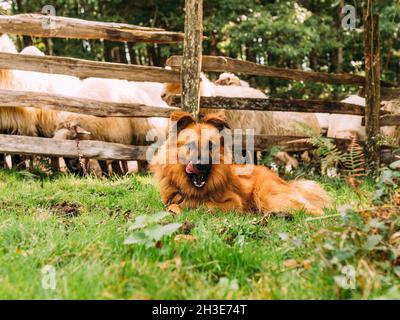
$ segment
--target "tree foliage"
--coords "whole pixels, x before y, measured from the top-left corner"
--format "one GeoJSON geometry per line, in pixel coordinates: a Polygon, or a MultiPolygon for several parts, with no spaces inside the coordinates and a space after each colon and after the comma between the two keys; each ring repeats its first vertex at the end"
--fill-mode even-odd
{"type": "MultiPolygon", "coordinates": [[[[364,36],[363,31],[363,1],[347,0],[255,0],[204,0],[204,27],[207,38],[204,44],[204,54],[224,55],[274,66],[318,71],[363,73],[364,36]],[[355,5],[357,12],[356,30],[344,30],[341,26],[342,15],[341,10],[345,4],[355,5]]],[[[184,31],[184,0],[84,0],[55,0],[51,4],[55,6],[58,15],[103,21],[123,22],[139,25],[159,27],[172,31],[184,31]]],[[[20,40],[20,47],[34,43],[49,54],[117,62],[163,66],[168,56],[182,53],[182,45],[148,45],[140,43],[127,44],[96,40],[85,41],[57,39],[49,40],[24,38],[20,40]]],[[[376,0],[374,11],[380,14],[383,79],[400,83],[400,0],[376,0]]],[[[335,86],[287,81],[274,79],[247,77],[252,84],[265,89],[271,96],[301,98],[338,98],[357,89],[347,86],[335,86]]],[[[43,5],[50,4],[45,0],[5,0],[0,2],[10,4],[9,13],[40,12],[43,5]]]]}

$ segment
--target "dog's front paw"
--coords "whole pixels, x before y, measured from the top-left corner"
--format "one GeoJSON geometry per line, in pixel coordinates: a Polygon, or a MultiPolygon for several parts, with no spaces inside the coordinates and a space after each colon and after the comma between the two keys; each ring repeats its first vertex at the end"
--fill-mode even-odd
{"type": "Polygon", "coordinates": [[[173,193],[167,198],[166,205],[166,206],[170,206],[172,204],[181,204],[184,200],[184,198],[182,194],[178,191],[177,191],[173,193]]]}
{"type": "Polygon", "coordinates": [[[167,211],[172,213],[176,215],[180,214],[182,212],[182,208],[177,204],[172,204],[168,206],[167,211]]]}

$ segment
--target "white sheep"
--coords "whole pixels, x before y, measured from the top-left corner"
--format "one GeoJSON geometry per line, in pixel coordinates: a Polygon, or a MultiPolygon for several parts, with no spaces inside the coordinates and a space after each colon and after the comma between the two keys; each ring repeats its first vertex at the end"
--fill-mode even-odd
{"type": "MultiPolygon", "coordinates": [[[[361,142],[366,139],[366,131],[365,126],[362,125],[362,116],[337,114],[332,114],[330,118],[328,132],[328,137],[347,139],[350,139],[355,133],[361,142]]],[[[393,139],[395,144],[400,144],[400,133],[399,126],[390,126],[388,127],[382,127],[380,131],[382,135],[393,139]]],[[[400,113],[399,103],[395,101],[383,101],[383,110],[395,113],[400,113]]],[[[356,95],[352,95],[341,101],[365,107],[366,103],[366,99],[356,95]]]]}
{"type": "MultiPolygon", "coordinates": [[[[290,112],[258,111],[222,110],[232,128],[253,129],[255,134],[276,135],[284,135],[303,136],[304,134],[295,123],[298,122],[305,123],[319,133],[320,127],[316,116],[313,114],[290,112]]],[[[267,97],[264,93],[259,90],[250,87],[247,82],[242,81],[236,76],[230,73],[223,73],[214,85],[204,74],[201,74],[200,95],[206,97],[219,96],[224,97],[247,98],[255,98],[266,99],[267,97]]],[[[173,96],[181,94],[181,85],[177,83],[166,83],[162,95],[166,101],[171,101],[173,96]]],[[[287,164],[287,169],[298,166],[297,161],[285,153],[279,153],[278,157],[287,164]]],[[[217,110],[205,109],[202,112],[211,113],[217,110]]]]}
{"type": "MultiPolygon", "coordinates": [[[[63,75],[42,73],[19,70],[5,69],[0,69],[0,88],[9,90],[26,91],[71,95],[76,91],[80,84],[79,78],[63,75]]],[[[0,131],[24,135],[35,136],[40,135],[51,138],[54,133],[56,119],[58,116],[58,112],[31,108],[0,108],[0,131]]],[[[17,49],[9,37],[5,34],[0,37],[0,52],[13,53],[17,53],[17,49]]],[[[22,50],[20,54],[43,56],[44,54],[37,48],[31,46],[22,50]]]]}
{"type": "MultiPolygon", "coordinates": [[[[150,130],[155,131],[158,136],[166,134],[168,127],[168,119],[162,118],[140,118],[98,117],[72,113],[63,113],[58,122],[56,131],[54,137],[57,139],[75,139],[78,132],[79,139],[86,140],[97,140],[116,143],[127,144],[144,144],[150,130]]],[[[91,78],[82,81],[81,86],[73,95],[80,98],[86,98],[108,102],[127,103],[137,103],[152,106],[169,108],[168,106],[161,98],[162,85],[155,83],[150,83],[130,82],[122,80],[91,78]]],[[[145,169],[145,162],[142,161],[137,164],[141,171],[145,169]]],[[[128,166],[122,163],[125,170],[128,166]]],[[[135,167],[130,163],[130,167],[135,167]]]]}
{"type": "MultiPolygon", "coordinates": [[[[0,107],[0,133],[12,133],[14,134],[36,136],[37,135],[36,118],[36,109],[32,108],[18,108],[0,107]]],[[[4,69],[0,69],[0,89],[17,90],[23,81],[19,81],[14,70],[4,69]]],[[[18,53],[16,47],[7,35],[4,34],[0,36],[0,52],[7,53],[11,53],[15,54],[18,53]]]]}

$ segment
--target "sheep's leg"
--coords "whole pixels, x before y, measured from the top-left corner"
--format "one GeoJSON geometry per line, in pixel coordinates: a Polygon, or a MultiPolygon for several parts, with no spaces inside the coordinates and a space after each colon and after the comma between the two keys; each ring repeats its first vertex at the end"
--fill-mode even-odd
{"type": "Polygon", "coordinates": [[[102,171],[103,176],[108,176],[108,165],[107,161],[101,160],[99,160],[99,164],[102,171]]]}
{"type": "Polygon", "coordinates": [[[89,171],[92,173],[97,177],[99,178],[103,177],[103,174],[102,169],[100,165],[98,160],[93,159],[89,159],[91,160],[88,160],[88,173],[89,171]]]}
{"type": "Polygon", "coordinates": [[[121,161],[121,165],[124,176],[125,175],[129,173],[128,162],[126,161],[121,161]]]}
{"type": "Polygon", "coordinates": [[[146,173],[147,171],[148,164],[147,161],[142,160],[138,160],[140,161],[137,161],[138,165],[138,173],[146,173]]]}
{"type": "Polygon", "coordinates": [[[70,158],[65,158],[66,165],[69,171],[76,174],[82,175],[82,168],[79,160],[78,159],[70,158]]]}
{"type": "Polygon", "coordinates": [[[111,161],[111,163],[112,173],[118,175],[123,175],[123,173],[119,163],[119,161],[111,161]]]}
{"type": "Polygon", "coordinates": [[[7,154],[5,156],[5,168],[11,170],[12,168],[12,164],[13,164],[11,155],[7,154]]]}
{"type": "Polygon", "coordinates": [[[26,166],[25,161],[25,157],[20,155],[12,155],[12,162],[17,170],[22,170],[27,169],[26,166]]]}
{"type": "Polygon", "coordinates": [[[61,173],[67,173],[68,169],[67,164],[64,158],[59,158],[59,162],[60,170],[61,173]]]}
{"type": "Polygon", "coordinates": [[[285,170],[288,172],[292,171],[292,169],[297,169],[299,166],[298,162],[295,158],[291,157],[288,153],[284,152],[278,152],[275,156],[275,158],[285,163],[285,170]]]}
{"type": "Polygon", "coordinates": [[[5,156],[4,154],[0,154],[0,168],[4,168],[5,166],[5,156]]]}
{"type": "Polygon", "coordinates": [[[60,172],[60,158],[56,157],[52,157],[50,158],[51,164],[51,168],[53,172],[53,173],[57,173],[60,172]]]}

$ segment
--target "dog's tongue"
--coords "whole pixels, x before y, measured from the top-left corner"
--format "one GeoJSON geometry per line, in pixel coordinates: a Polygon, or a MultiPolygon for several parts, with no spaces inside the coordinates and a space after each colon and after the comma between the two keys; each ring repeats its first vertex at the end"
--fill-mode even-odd
{"type": "Polygon", "coordinates": [[[187,164],[186,169],[186,173],[191,174],[197,174],[199,173],[198,169],[196,169],[193,165],[192,161],[191,161],[187,164]]]}

